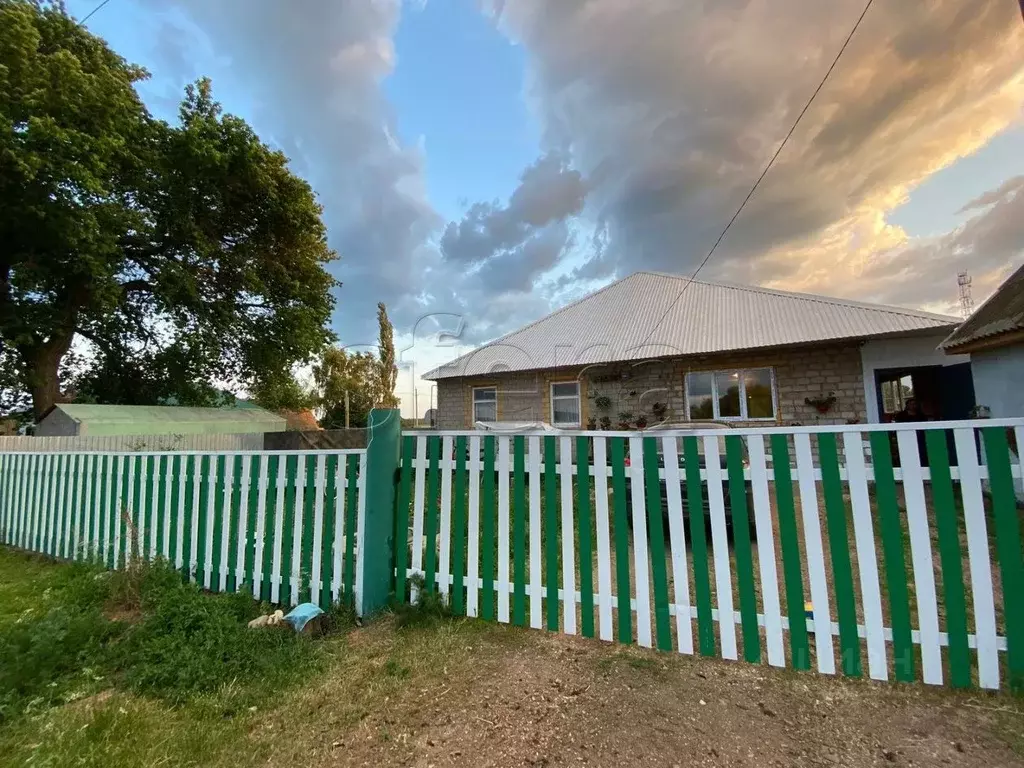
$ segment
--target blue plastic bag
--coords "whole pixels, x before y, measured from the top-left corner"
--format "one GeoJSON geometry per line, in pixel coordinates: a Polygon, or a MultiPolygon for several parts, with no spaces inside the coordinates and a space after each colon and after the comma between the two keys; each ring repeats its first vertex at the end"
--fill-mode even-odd
{"type": "Polygon", "coordinates": [[[324,613],[320,608],[311,603],[302,603],[294,608],[291,612],[284,616],[284,621],[288,622],[292,625],[296,632],[301,632],[309,621],[324,613]]]}

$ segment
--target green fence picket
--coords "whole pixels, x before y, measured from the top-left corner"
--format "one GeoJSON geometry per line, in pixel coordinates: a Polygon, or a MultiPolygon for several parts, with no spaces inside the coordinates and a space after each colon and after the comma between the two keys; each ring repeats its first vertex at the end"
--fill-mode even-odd
{"type": "Polygon", "coordinates": [[[826,513],[826,517],[838,621],[842,669],[847,676],[859,677],[862,673],[849,541],[848,513],[844,499],[840,474],[836,437],[834,433],[819,433],[818,446],[826,513]]]}
{"type": "Polygon", "coordinates": [[[661,489],[657,444],[653,437],[644,437],[642,443],[642,458],[645,476],[645,495],[647,519],[648,547],[650,555],[654,589],[656,644],[659,650],[672,650],[672,645],[663,520],[661,489]]]}
{"type": "Polygon", "coordinates": [[[451,563],[452,571],[451,604],[453,613],[457,615],[465,614],[466,510],[467,476],[466,460],[467,456],[467,440],[463,434],[455,439],[455,462],[453,511],[451,523],[452,527],[452,554],[451,563]]]}
{"type": "Polygon", "coordinates": [[[914,650],[912,642],[907,570],[905,559],[905,541],[895,483],[889,434],[885,432],[871,432],[869,438],[872,454],[877,502],[893,637],[893,655],[896,679],[903,682],[912,682],[915,678],[914,650]]]}
{"type": "Polygon", "coordinates": [[[487,435],[482,438],[483,450],[483,471],[481,497],[481,510],[482,550],[481,554],[482,588],[480,615],[484,620],[493,620],[495,613],[494,573],[495,521],[495,503],[496,497],[495,478],[495,436],[487,435]]]}
{"type": "Polygon", "coordinates": [[[514,586],[512,623],[518,626],[525,626],[526,550],[526,527],[525,523],[527,512],[525,480],[525,437],[517,434],[513,439],[513,555],[513,578],[514,586]]]}
{"type": "Polygon", "coordinates": [[[1004,604],[1003,609],[1007,647],[1008,684],[1014,692],[1024,691],[1024,562],[1022,554],[1020,525],[1010,461],[1010,452],[1005,429],[1000,427],[988,427],[981,430],[990,482],[997,554],[999,563],[1004,604]]]}
{"type": "Polygon", "coordinates": [[[947,635],[949,639],[948,655],[951,686],[957,688],[968,688],[971,684],[971,672],[966,605],[960,533],[951,475],[946,433],[941,430],[929,430],[924,434],[931,477],[932,500],[939,545],[947,635]]]}
{"type": "MultiPolygon", "coordinates": [[[[593,572],[593,530],[590,491],[590,438],[585,436],[577,436],[576,442],[577,487],[576,493],[578,517],[577,522],[579,553],[579,569],[581,604],[581,632],[584,637],[591,638],[595,635],[593,572]]],[[[554,579],[548,579],[550,584],[554,579]]]]}
{"type": "Polygon", "coordinates": [[[796,669],[810,670],[810,654],[805,609],[801,557],[796,520],[788,442],[786,434],[772,434],[771,439],[771,452],[775,483],[776,505],[779,522],[779,536],[782,553],[792,667],[796,669]]]}
{"type": "Polygon", "coordinates": [[[619,643],[628,644],[632,642],[632,619],[629,546],[630,535],[627,514],[625,472],[625,439],[620,437],[609,438],[609,452],[611,457],[614,519],[615,557],[617,602],[618,638],[619,643]]]}
{"type": "Polygon", "coordinates": [[[700,475],[701,462],[697,438],[691,436],[683,437],[684,466],[686,481],[686,508],[689,520],[689,530],[693,564],[694,588],[697,606],[698,634],[698,644],[702,656],[715,656],[716,650],[714,623],[712,617],[709,564],[702,479],[700,475]]]}
{"type": "Polygon", "coordinates": [[[264,509],[264,534],[260,592],[261,600],[270,601],[272,594],[272,584],[276,575],[273,570],[274,551],[277,545],[276,523],[277,513],[277,494],[281,491],[277,479],[280,469],[280,455],[272,454],[267,457],[267,487],[265,492],[264,509]]]}
{"type": "Polygon", "coordinates": [[[411,493],[412,466],[415,453],[416,437],[409,435],[402,437],[401,460],[401,471],[395,523],[395,593],[399,602],[404,603],[407,599],[407,573],[409,561],[409,512],[411,493]]]}
{"type": "Polygon", "coordinates": [[[752,663],[760,663],[761,657],[760,639],[757,615],[757,603],[750,531],[750,511],[747,504],[746,483],[744,472],[744,446],[742,437],[732,435],[725,438],[729,498],[730,502],[740,608],[744,659],[752,663]]]}
{"type": "Polygon", "coordinates": [[[348,603],[354,606],[355,568],[355,549],[358,497],[359,467],[359,457],[353,453],[347,456],[345,513],[346,517],[345,528],[344,587],[348,603]]]}
{"type": "Polygon", "coordinates": [[[559,573],[558,498],[558,477],[556,469],[556,441],[554,435],[543,436],[543,483],[545,503],[544,515],[546,602],[546,626],[549,631],[559,631],[559,602],[558,595],[559,573]]]}
{"type": "Polygon", "coordinates": [[[438,529],[439,501],[438,491],[439,479],[439,460],[441,449],[441,439],[436,436],[431,436],[426,439],[429,458],[429,463],[427,475],[427,488],[424,509],[424,536],[426,544],[424,586],[428,592],[437,592],[437,568],[438,548],[437,533],[438,529]]]}

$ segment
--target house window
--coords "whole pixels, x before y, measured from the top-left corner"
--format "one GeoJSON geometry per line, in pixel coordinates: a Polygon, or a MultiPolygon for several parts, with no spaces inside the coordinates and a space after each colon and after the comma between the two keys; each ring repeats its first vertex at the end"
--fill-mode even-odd
{"type": "Polygon", "coordinates": [[[473,423],[480,422],[493,422],[497,421],[497,392],[496,387],[479,387],[473,389],[473,423]]]}
{"type": "Polygon", "coordinates": [[[567,382],[551,384],[551,422],[553,426],[568,427],[578,427],[580,423],[580,407],[579,382],[567,382]]]}
{"type": "Polygon", "coordinates": [[[688,420],[775,420],[776,404],[774,391],[773,370],[769,368],[689,373],[686,377],[686,392],[687,416],[688,420]]]}

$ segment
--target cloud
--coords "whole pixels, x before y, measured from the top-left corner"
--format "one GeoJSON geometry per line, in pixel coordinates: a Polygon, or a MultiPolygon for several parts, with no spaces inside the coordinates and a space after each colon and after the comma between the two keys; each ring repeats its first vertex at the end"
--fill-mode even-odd
{"type": "Polygon", "coordinates": [[[440,258],[431,242],[443,223],[425,195],[423,152],[416,146],[403,146],[398,140],[393,111],[382,92],[382,83],[397,65],[393,39],[403,9],[400,0],[368,0],[364,2],[305,1],[300,8],[273,0],[169,0],[142,0],[163,14],[169,30],[162,40],[168,65],[175,66],[174,50],[195,48],[196,40],[182,40],[182,25],[218,55],[213,69],[215,94],[242,93],[252,107],[245,113],[262,137],[277,144],[288,154],[296,171],[308,179],[320,197],[331,244],[341,257],[333,269],[344,284],[339,292],[336,322],[343,344],[371,343],[376,337],[375,304],[384,299],[395,322],[410,327],[421,310],[417,297],[423,288],[423,275],[440,258]]]}
{"type": "MultiPolygon", "coordinates": [[[[589,183],[585,218],[607,233],[605,246],[569,277],[599,279],[644,268],[688,274],[700,263],[805,104],[864,6],[862,0],[815,4],[801,0],[732,0],[714,3],[614,0],[507,0],[491,7],[500,29],[527,49],[530,67],[528,97],[549,145],[568,155],[589,183]]],[[[892,283],[921,273],[906,261],[921,255],[885,217],[924,179],[980,147],[1019,117],[1024,95],[1024,31],[1015,4],[940,0],[927,4],[875,3],[833,74],[777,162],[703,273],[706,277],[855,296],[875,290],[857,281],[878,257],[894,265],[892,283]]],[[[1014,231],[1004,226],[986,235],[1003,253],[1014,231]]]]}

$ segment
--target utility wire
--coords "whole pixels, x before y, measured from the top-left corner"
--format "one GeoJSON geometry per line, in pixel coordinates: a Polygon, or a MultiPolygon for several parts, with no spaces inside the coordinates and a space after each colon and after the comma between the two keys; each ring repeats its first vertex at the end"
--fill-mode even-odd
{"type": "Polygon", "coordinates": [[[639,346],[643,346],[660,326],[669,312],[676,305],[687,289],[711,258],[726,235],[774,164],[813,102],[825,85],[874,1],[868,0],[865,6],[825,74],[799,114],[796,120],[738,208],[726,225],[703,260],[655,325],[639,346]]]}
{"type": "Polygon", "coordinates": [[[81,20],[78,24],[78,26],[84,26],[87,21],[100,10],[110,2],[110,0],[102,0],[98,5],[81,20]]]}

